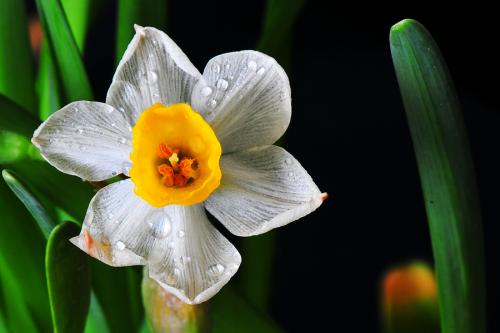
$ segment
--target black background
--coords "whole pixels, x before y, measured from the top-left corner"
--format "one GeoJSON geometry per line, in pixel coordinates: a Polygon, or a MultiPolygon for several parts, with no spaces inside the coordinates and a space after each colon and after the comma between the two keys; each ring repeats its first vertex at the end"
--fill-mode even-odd
{"type": "MultiPolygon", "coordinates": [[[[391,61],[388,38],[390,27],[403,18],[417,18],[433,34],[447,61],[461,100],[474,156],[483,211],[488,283],[489,332],[500,332],[500,324],[495,320],[500,304],[499,274],[496,269],[500,250],[497,203],[500,184],[499,141],[500,118],[498,98],[498,12],[484,0],[461,5],[430,1],[409,2],[399,6],[367,5],[358,2],[308,1],[298,19],[293,37],[292,65],[288,72],[292,88],[292,121],[286,135],[286,147],[312,175],[321,190],[329,192],[331,197],[316,212],[286,227],[273,231],[278,241],[272,293],[272,315],[288,332],[379,332],[379,290],[381,277],[388,268],[415,258],[433,262],[421,190],[409,132],[391,61]]],[[[254,49],[260,33],[265,5],[263,1],[218,1],[170,0],[168,33],[201,71],[210,58],[221,53],[244,49],[254,49]]],[[[85,60],[98,101],[104,99],[114,71],[115,31],[116,6],[112,0],[94,20],[87,41],[85,60]]]]}

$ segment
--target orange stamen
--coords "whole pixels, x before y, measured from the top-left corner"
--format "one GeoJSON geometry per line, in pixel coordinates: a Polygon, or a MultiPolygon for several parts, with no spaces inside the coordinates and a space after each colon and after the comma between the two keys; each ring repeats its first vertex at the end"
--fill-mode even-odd
{"type": "Polygon", "coordinates": [[[174,182],[175,186],[180,187],[181,187],[185,186],[188,180],[188,179],[183,176],[184,175],[179,174],[175,174],[174,177],[174,182]]]}
{"type": "Polygon", "coordinates": [[[182,160],[179,164],[179,167],[181,175],[188,179],[191,178],[195,178],[197,177],[197,173],[195,170],[196,164],[194,159],[189,159],[187,158],[182,160]]]}
{"type": "Polygon", "coordinates": [[[163,176],[162,178],[162,182],[164,185],[169,187],[174,185],[174,170],[169,165],[165,164],[161,164],[158,168],[158,172],[163,176]]]}
{"type": "Polygon", "coordinates": [[[171,157],[172,154],[177,153],[178,153],[178,149],[172,149],[167,145],[163,143],[160,143],[158,146],[157,152],[158,156],[159,157],[163,159],[167,159],[171,157]]]}

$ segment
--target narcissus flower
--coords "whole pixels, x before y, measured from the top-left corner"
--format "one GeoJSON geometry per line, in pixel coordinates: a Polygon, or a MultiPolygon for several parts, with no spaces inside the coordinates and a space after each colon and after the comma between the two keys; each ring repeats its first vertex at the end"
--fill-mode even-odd
{"type": "Polygon", "coordinates": [[[120,174],[131,177],[101,188],[91,201],[85,217],[81,233],[71,241],[92,256],[112,266],[147,265],[150,277],[186,303],[200,303],[210,298],[235,274],[242,260],[238,251],[207,219],[205,208],[232,233],[241,236],[257,235],[295,220],[318,208],[325,197],[296,159],[283,149],[272,144],[285,132],[291,117],[290,85],[284,70],[270,57],[255,51],[246,51],[223,54],[210,60],[201,75],[177,45],[164,33],[156,29],[136,26],[136,32],[118,67],[104,103],[81,101],[69,104],[49,117],[35,132],[32,140],[46,160],[61,171],[91,181],[102,181],[120,174]]]}

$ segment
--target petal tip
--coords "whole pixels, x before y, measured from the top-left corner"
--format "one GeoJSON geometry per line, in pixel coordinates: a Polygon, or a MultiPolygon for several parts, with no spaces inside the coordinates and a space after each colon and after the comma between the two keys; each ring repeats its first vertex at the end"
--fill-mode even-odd
{"type": "Polygon", "coordinates": [[[140,25],[136,24],[134,24],[134,29],[136,33],[143,37],[145,36],[145,28],[140,25]]]}

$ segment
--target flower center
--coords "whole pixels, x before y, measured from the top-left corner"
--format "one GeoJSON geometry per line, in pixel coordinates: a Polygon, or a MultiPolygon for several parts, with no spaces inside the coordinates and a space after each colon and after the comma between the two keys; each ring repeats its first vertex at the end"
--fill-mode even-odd
{"type": "Polygon", "coordinates": [[[187,104],[175,104],[167,107],[157,102],[142,113],[133,129],[132,151],[131,155],[132,167],[130,171],[130,176],[135,186],[135,193],[153,206],[160,207],[171,204],[186,205],[192,205],[204,201],[220,184],[221,174],[219,163],[221,152],[221,146],[209,124],[187,104]]]}

